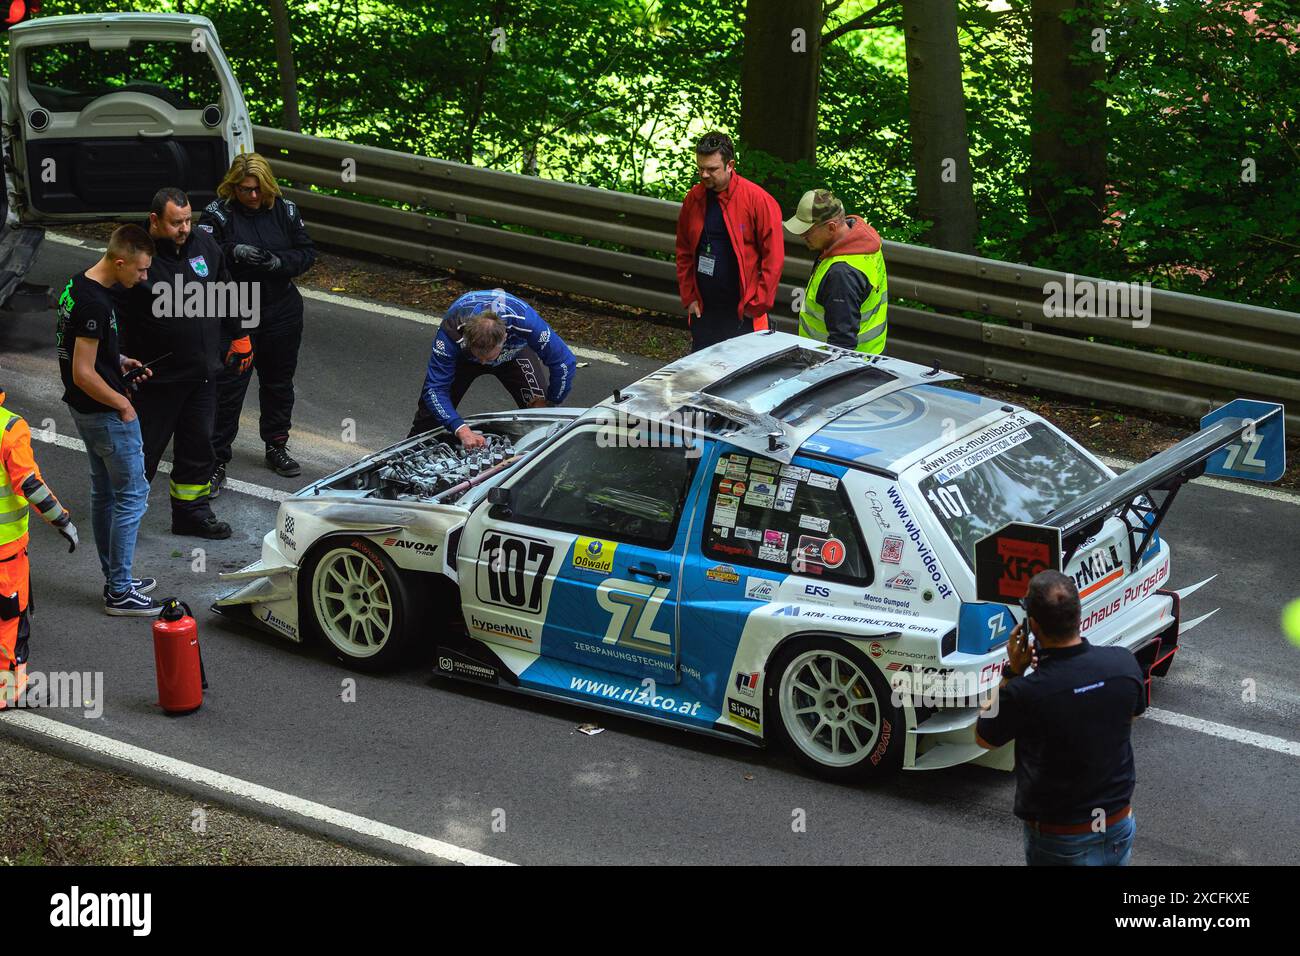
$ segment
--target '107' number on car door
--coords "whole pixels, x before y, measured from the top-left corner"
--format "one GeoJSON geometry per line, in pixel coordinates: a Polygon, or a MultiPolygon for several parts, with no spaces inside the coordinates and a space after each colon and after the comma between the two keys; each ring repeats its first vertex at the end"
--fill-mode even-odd
{"type": "Polygon", "coordinates": [[[488,594],[484,595],[480,585],[479,598],[493,604],[534,612],[540,609],[542,597],[542,587],[554,554],[554,546],[542,540],[509,536],[494,532],[484,536],[481,543],[480,558],[480,584],[483,579],[482,571],[486,571],[488,594]]]}

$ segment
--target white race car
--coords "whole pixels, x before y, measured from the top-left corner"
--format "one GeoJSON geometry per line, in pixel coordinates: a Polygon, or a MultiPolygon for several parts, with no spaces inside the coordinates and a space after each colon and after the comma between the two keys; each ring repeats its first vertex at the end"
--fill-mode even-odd
{"type": "Polygon", "coordinates": [[[1009,748],[986,753],[973,740],[980,695],[998,682],[1018,604],[977,600],[977,591],[1023,584],[1038,567],[1060,566],[1079,584],[1087,639],[1131,649],[1149,675],[1166,673],[1179,643],[1180,595],[1167,589],[1171,554],[1158,529],[1176,489],[1232,445],[1257,457],[1254,427],[1281,423],[1281,415],[1229,416],[1120,477],[1051,424],[1028,411],[948,387],[954,376],[895,359],[858,354],[779,333],[756,333],[691,355],[647,376],[589,410],[516,410],[471,419],[491,445],[468,454],[438,430],[404,441],[307,487],[282,503],[259,562],[228,576],[241,586],[217,603],[295,641],[323,637],[348,664],[368,669],[395,664],[416,647],[434,659],[439,673],[753,743],[785,742],[805,765],[832,778],[859,779],[899,768],[932,769],[968,762],[1009,767],[1009,748]],[[1055,551],[1022,541],[980,571],[988,586],[976,586],[976,554],[1025,522],[1056,538],[1055,551]]]}

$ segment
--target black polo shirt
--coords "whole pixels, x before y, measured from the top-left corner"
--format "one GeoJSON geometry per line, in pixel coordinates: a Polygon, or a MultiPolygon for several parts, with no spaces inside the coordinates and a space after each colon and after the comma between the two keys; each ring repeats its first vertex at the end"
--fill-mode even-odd
{"type": "Polygon", "coordinates": [[[1091,646],[1085,638],[1078,646],[1040,651],[1040,665],[1034,672],[1012,680],[999,690],[996,716],[981,717],[975,727],[980,738],[998,747],[1015,739],[1017,786],[1014,813],[1022,819],[1061,824],[1091,822],[1097,807],[1110,814],[1130,803],[1136,780],[1130,737],[1132,719],[1146,708],[1145,678],[1133,654],[1123,648],[1091,646]]]}

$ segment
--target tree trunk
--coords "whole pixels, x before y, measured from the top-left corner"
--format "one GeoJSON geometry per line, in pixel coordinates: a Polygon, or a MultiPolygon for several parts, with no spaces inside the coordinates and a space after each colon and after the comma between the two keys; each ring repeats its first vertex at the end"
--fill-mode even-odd
{"type": "Polygon", "coordinates": [[[1032,0],[1032,74],[1030,187],[1027,213],[1036,224],[1034,239],[1055,233],[1098,226],[1102,221],[1105,203],[1107,137],[1104,95],[1092,86],[1105,78],[1105,53],[1093,50],[1098,41],[1094,31],[1104,27],[1099,5],[1091,0],[1032,0]],[[1061,18],[1064,12],[1077,12],[1083,15],[1069,25],[1061,18]]]}
{"type": "Polygon", "coordinates": [[[277,61],[280,77],[282,98],[284,107],[284,123],[286,129],[299,133],[301,129],[295,67],[291,42],[290,26],[285,0],[269,0],[272,16],[277,61]]]}
{"type": "Polygon", "coordinates": [[[920,218],[934,223],[922,238],[933,247],[972,254],[977,226],[967,131],[955,0],[902,0],[910,112],[910,133],[920,218]]]}
{"type": "Polygon", "coordinates": [[[822,17],[822,0],[747,0],[741,79],[741,112],[738,138],[750,149],[761,150],[787,162],[813,161],[815,156],[822,17]]]}

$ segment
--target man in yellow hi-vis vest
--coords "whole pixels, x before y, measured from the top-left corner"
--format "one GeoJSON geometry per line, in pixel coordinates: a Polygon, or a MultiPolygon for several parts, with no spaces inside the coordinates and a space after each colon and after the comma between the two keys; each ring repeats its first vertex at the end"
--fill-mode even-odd
{"type": "Polygon", "coordinates": [[[846,217],[843,205],[828,189],[807,191],[800,200],[795,215],[783,223],[788,231],[803,238],[808,247],[819,255],[806,288],[799,320],[799,334],[840,347],[867,353],[882,353],[886,342],[888,289],[881,239],[876,230],[858,217],[846,217]]]}
{"type": "Polygon", "coordinates": [[[32,453],[29,428],[24,420],[4,407],[5,393],[0,387],[0,710],[10,706],[22,693],[27,682],[29,579],[29,565],[27,553],[29,504],[70,543],[69,551],[74,551],[79,538],[71,517],[45,483],[32,453]]]}

